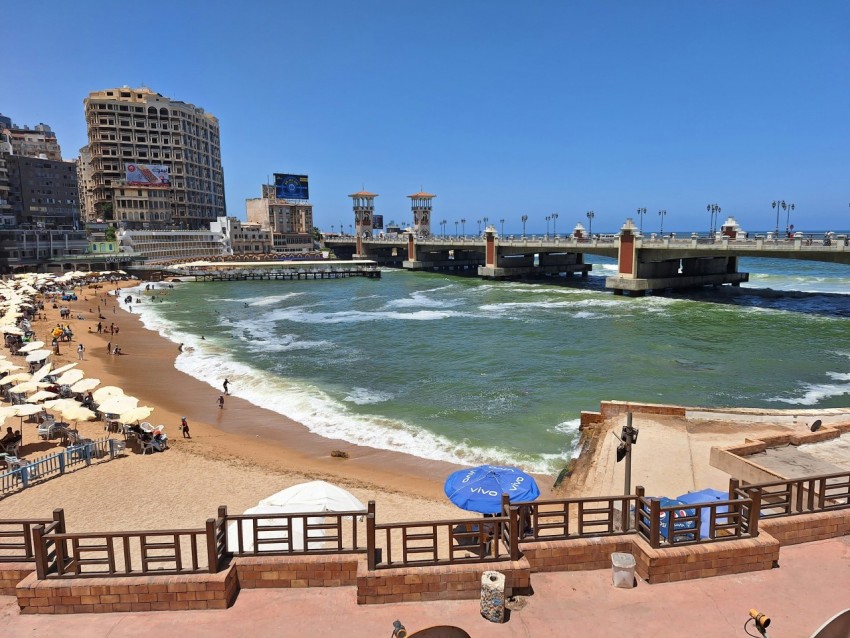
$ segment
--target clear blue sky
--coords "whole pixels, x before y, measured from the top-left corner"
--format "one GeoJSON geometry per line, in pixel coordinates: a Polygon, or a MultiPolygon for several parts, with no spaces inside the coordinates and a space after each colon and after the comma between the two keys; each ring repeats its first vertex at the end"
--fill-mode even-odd
{"type": "Polygon", "coordinates": [[[796,203],[792,221],[800,230],[850,228],[850,4],[846,0],[788,1],[592,1],[520,2],[436,0],[274,2],[198,0],[157,3],[62,2],[33,0],[7,7],[1,45],[0,111],[20,124],[50,123],[67,157],[72,159],[86,142],[82,100],[92,90],[143,83],[161,94],[199,105],[220,119],[228,213],[244,219],[244,199],[259,196],[260,185],[274,172],[308,173],[316,225],[325,230],[353,221],[348,195],[364,187],[379,194],[377,209],[387,220],[410,221],[408,196],[421,188],[437,194],[433,221],[467,219],[467,232],[478,218],[505,219],[505,232],[519,231],[521,214],[529,215],[528,232],[542,232],[546,215],[558,212],[558,231],[566,231],[595,210],[594,231],[614,231],[639,207],[647,208],[646,229],[657,228],[659,209],[666,209],[665,230],[707,230],[707,203],[717,203],[750,231],[774,227],[773,199],[796,203]]]}

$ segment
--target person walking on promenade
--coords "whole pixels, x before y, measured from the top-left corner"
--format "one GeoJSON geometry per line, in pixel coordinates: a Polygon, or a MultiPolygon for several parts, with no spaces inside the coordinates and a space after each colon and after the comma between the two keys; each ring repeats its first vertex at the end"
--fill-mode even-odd
{"type": "Polygon", "coordinates": [[[219,409],[223,409],[225,400],[223,395],[221,395],[218,398],[219,409]]]}
{"type": "Polygon", "coordinates": [[[78,359],[82,361],[84,358],[84,353],[85,349],[84,344],[80,343],[77,348],[78,359]]]}
{"type": "Polygon", "coordinates": [[[224,393],[225,395],[229,394],[229,382],[227,378],[224,379],[223,386],[224,393]]]}
{"type": "Polygon", "coordinates": [[[97,334],[102,334],[102,330],[103,326],[102,327],[102,322],[99,321],[97,325],[97,334]]]}
{"type": "Polygon", "coordinates": [[[181,429],[183,434],[183,438],[187,438],[191,439],[191,436],[189,432],[189,427],[187,419],[184,415],[181,419],[181,429]]]}

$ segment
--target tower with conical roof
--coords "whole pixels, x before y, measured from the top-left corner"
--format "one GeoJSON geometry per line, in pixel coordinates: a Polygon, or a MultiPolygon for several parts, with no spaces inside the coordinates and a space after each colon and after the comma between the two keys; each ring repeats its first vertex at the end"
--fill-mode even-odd
{"type": "Polygon", "coordinates": [[[416,235],[426,237],[431,235],[430,225],[431,223],[432,201],[437,195],[426,193],[421,191],[408,196],[411,200],[411,208],[413,216],[413,230],[416,235]]]}
{"type": "Polygon", "coordinates": [[[373,231],[374,209],[374,199],[379,195],[374,193],[368,192],[364,190],[349,195],[352,199],[354,215],[356,244],[356,253],[362,256],[362,239],[371,237],[373,231]]]}

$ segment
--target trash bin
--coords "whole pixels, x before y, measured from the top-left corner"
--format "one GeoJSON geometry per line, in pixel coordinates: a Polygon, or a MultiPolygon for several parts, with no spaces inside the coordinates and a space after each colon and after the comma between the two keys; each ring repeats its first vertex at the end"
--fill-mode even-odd
{"type": "Polygon", "coordinates": [[[635,569],[636,563],[633,554],[616,552],[611,554],[612,566],[612,578],[614,586],[620,588],[631,588],[635,586],[635,569]]]}
{"type": "Polygon", "coordinates": [[[481,596],[480,607],[481,615],[486,619],[495,623],[500,623],[504,622],[505,607],[505,578],[504,574],[494,571],[487,571],[482,574],[481,581],[481,596]]]}

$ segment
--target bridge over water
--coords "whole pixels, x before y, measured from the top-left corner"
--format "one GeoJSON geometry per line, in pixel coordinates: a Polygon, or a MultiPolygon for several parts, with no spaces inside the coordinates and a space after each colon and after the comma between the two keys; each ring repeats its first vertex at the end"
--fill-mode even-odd
{"type": "Polygon", "coordinates": [[[738,235],[711,237],[644,237],[629,218],[618,235],[587,237],[499,237],[493,228],[488,228],[480,238],[435,236],[419,237],[409,232],[393,237],[364,238],[351,236],[326,238],[324,243],[342,257],[374,260],[377,264],[399,266],[411,270],[457,271],[475,269],[480,277],[488,279],[508,279],[560,274],[586,276],[593,266],[585,262],[585,255],[599,255],[617,259],[618,274],[606,279],[606,287],[618,294],[640,295],[653,290],[728,284],[735,286],[748,280],[749,274],[738,269],[740,257],[803,260],[850,264],[850,247],[845,239],[833,242],[827,237],[813,241],[804,238],[778,239],[738,235]]]}

